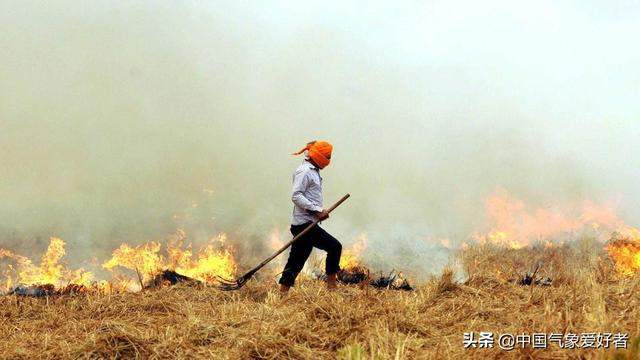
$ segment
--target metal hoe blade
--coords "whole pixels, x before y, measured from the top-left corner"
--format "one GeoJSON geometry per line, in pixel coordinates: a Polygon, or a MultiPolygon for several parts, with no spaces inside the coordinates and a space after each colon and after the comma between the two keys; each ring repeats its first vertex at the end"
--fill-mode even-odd
{"type": "Polygon", "coordinates": [[[254,268],[240,277],[235,279],[228,279],[218,276],[217,277],[218,284],[217,288],[223,291],[228,291],[237,290],[241,288],[251,279],[258,269],[254,268]]]}
{"type": "Polygon", "coordinates": [[[228,291],[237,290],[244,286],[247,282],[248,279],[244,277],[244,276],[234,280],[222,278],[223,277],[218,276],[218,281],[219,283],[217,287],[221,290],[224,291],[228,291]]]}

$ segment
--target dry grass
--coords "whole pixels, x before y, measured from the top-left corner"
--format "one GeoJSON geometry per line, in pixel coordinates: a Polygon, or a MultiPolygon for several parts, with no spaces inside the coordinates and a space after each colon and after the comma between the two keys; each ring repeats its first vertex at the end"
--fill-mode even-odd
{"type": "Polygon", "coordinates": [[[547,249],[508,250],[482,247],[469,248],[462,256],[462,264],[470,276],[465,282],[457,282],[451,268],[411,292],[364,290],[356,286],[341,286],[337,292],[327,292],[317,281],[303,280],[286,299],[280,299],[273,284],[252,282],[240,291],[224,293],[212,288],[193,288],[178,286],[153,291],[109,295],[89,294],[80,296],[45,299],[0,297],[0,358],[245,358],[357,359],[364,358],[456,359],[463,358],[613,358],[638,359],[638,337],[640,333],[640,278],[616,279],[607,258],[598,256],[590,242],[576,246],[547,249]],[[467,331],[492,331],[497,333],[570,332],[628,332],[632,339],[628,344],[636,348],[624,351],[563,350],[553,346],[548,350],[521,349],[507,352],[497,348],[486,350],[464,350],[462,344],[462,334],[467,331]],[[555,278],[552,287],[520,286],[510,281],[532,267],[537,262],[541,263],[541,275],[555,278]]]}

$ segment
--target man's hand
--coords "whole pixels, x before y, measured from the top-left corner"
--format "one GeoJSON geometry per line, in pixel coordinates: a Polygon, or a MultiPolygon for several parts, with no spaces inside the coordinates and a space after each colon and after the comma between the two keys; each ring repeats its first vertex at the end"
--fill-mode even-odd
{"type": "Polygon", "coordinates": [[[319,221],[325,220],[325,219],[329,218],[329,212],[325,209],[324,208],[321,212],[317,212],[317,215],[319,219],[319,221]]]}

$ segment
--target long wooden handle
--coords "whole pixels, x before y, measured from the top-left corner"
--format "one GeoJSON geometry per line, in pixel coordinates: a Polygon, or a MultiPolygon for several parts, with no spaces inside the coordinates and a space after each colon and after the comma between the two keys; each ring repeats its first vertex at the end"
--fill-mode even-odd
{"type": "MultiPolygon", "coordinates": [[[[309,231],[320,221],[316,220],[309,225],[301,232],[272,255],[257,266],[249,271],[245,276],[249,275],[250,276],[256,272],[292,245],[292,244],[309,231]]],[[[346,194],[326,211],[330,213],[350,197],[350,194],[346,194]]]]}

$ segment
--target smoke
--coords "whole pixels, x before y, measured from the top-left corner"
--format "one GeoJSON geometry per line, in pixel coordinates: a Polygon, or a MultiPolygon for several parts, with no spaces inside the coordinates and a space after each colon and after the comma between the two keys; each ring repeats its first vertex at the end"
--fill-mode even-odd
{"type": "Polygon", "coordinates": [[[162,238],[182,227],[196,240],[224,231],[251,256],[264,253],[271,230],[285,231],[290,218],[290,175],[301,159],[288,155],[313,138],[334,142],[333,164],[323,172],[327,205],[349,191],[353,197],[324,225],[347,245],[363,232],[369,237],[368,256],[386,266],[406,266],[430,271],[447,258],[436,251],[439,238],[462,240],[484,223],[483,199],[500,187],[538,206],[587,200],[616,202],[624,219],[638,218],[640,149],[639,51],[632,45],[640,35],[637,2],[598,3],[544,2],[527,5],[505,2],[422,2],[393,5],[381,3],[335,3],[175,2],[0,2],[0,202],[0,246],[32,254],[44,248],[49,235],[65,238],[72,258],[103,257],[122,241],[137,243],[162,238]]]}

